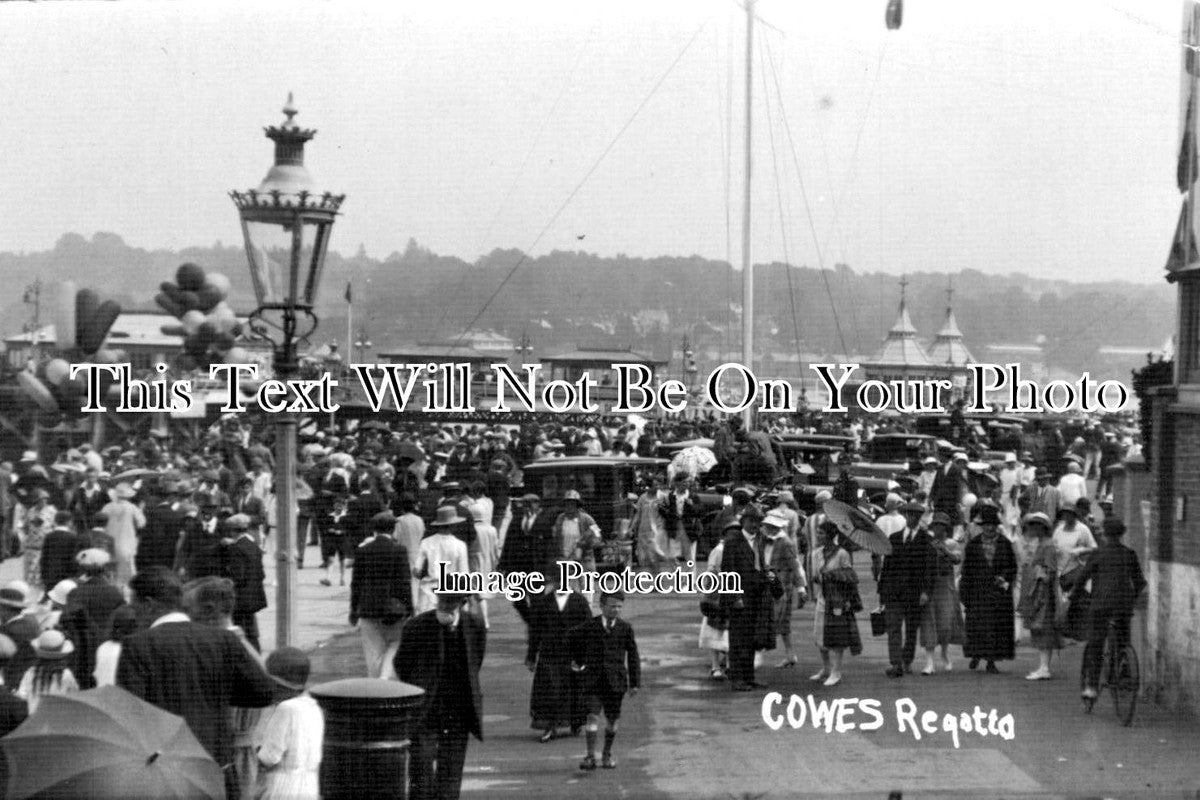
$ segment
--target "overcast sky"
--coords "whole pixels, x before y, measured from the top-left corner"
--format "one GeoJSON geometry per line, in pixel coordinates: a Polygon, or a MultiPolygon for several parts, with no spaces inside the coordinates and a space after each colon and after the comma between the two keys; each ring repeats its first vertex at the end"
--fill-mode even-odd
{"type": "MultiPolygon", "coordinates": [[[[262,126],[279,122],[286,93],[294,90],[301,124],[319,129],[306,161],[319,186],[348,194],[333,248],[384,257],[413,238],[435,251],[472,260],[498,246],[542,253],[561,248],[645,257],[699,254],[740,263],[745,15],[733,0],[407,3],[0,3],[0,250],[46,250],[64,232],[111,231],[146,249],[239,241],[240,235],[228,189],[257,187],[272,159],[262,126]]],[[[845,262],[858,270],[1029,272],[1052,277],[1159,281],[1181,203],[1174,181],[1179,132],[1180,0],[906,0],[902,30],[884,29],[885,0],[759,0],[754,63],[753,258],[817,266],[845,262]]]]}

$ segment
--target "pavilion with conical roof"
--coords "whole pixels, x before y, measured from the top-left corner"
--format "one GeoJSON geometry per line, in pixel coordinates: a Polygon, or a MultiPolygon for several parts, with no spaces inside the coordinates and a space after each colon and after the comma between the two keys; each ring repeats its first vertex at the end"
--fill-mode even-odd
{"type": "Polygon", "coordinates": [[[953,309],[953,287],[947,287],[947,302],[945,322],[930,346],[928,353],[931,363],[950,367],[965,368],[966,364],[974,363],[974,359],[965,344],[963,335],[958,326],[953,309]]]}
{"type": "Polygon", "coordinates": [[[912,367],[918,369],[924,369],[933,363],[917,340],[917,331],[913,325],[906,306],[906,295],[907,278],[902,278],[900,283],[901,287],[901,296],[897,320],[889,331],[881,347],[872,360],[872,364],[878,366],[912,367]]]}
{"type": "Polygon", "coordinates": [[[888,382],[898,380],[913,381],[950,380],[958,392],[965,386],[967,374],[966,364],[973,360],[963,341],[963,335],[959,329],[952,310],[948,308],[946,322],[928,350],[924,348],[908,311],[906,293],[908,282],[906,276],[900,279],[901,294],[897,318],[878,350],[873,357],[860,363],[861,372],[854,376],[858,381],[877,380],[888,382]]]}

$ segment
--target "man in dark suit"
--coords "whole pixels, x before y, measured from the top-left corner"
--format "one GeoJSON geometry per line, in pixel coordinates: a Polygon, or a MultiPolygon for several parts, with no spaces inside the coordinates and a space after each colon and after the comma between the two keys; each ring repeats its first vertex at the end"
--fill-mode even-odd
{"type": "Polygon", "coordinates": [[[275,685],[232,631],[192,622],[180,609],[182,590],[179,578],[167,568],[157,567],[131,578],[132,605],[140,623],[149,627],[125,639],[117,669],[117,684],[144,700],[184,718],[193,734],[229,776],[233,758],[230,706],[260,708],[272,703],[275,685]]]}
{"type": "Polygon", "coordinates": [[[95,686],[94,672],[96,651],[109,635],[113,613],[126,602],[121,590],[110,582],[108,575],[111,555],[102,549],[88,549],[78,553],[77,564],[83,580],[68,596],[66,607],[61,618],[62,628],[76,646],[72,668],[81,689],[89,689],[95,686]]]}
{"type": "Polygon", "coordinates": [[[905,528],[890,536],[892,553],[885,557],[878,583],[879,598],[885,612],[890,666],[886,673],[890,677],[899,677],[911,671],[923,609],[929,600],[934,573],[936,556],[930,535],[920,524],[926,509],[919,503],[911,500],[900,509],[905,518],[905,528]]]}
{"type": "Polygon", "coordinates": [[[359,625],[369,677],[394,678],[393,661],[401,636],[401,627],[413,612],[410,565],[406,548],[392,538],[397,521],[390,511],[376,513],[370,524],[373,535],[356,548],[351,582],[350,625],[359,625]]]}
{"type": "Polygon", "coordinates": [[[615,768],[616,763],[612,756],[612,747],[616,736],[623,698],[626,692],[636,693],[640,685],[640,660],[634,632],[630,624],[619,617],[625,598],[624,592],[602,594],[600,601],[601,613],[579,627],[573,634],[572,650],[575,655],[575,669],[581,675],[580,690],[587,699],[589,710],[586,730],[587,754],[579,768],[589,771],[596,768],[595,747],[601,713],[606,723],[601,765],[607,769],[615,768]]]}
{"type": "Polygon", "coordinates": [[[729,637],[728,672],[733,691],[747,691],[765,686],[755,681],[755,635],[762,610],[762,598],[767,589],[765,567],[762,561],[762,545],[759,535],[761,516],[756,507],[748,505],[737,523],[729,523],[724,533],[724,548],[721,567],[722,571],[737,573],[741,584],[741,593],[721,594],[720,602],[729,615],[728,631],[729,637]]]}
{"type": "MultiPolygon", "coordinates": [[[[506,575],[517,572],[544,572],[546,564],[551,562],[554,555],[553,538],[554,516],[542,511],[540,497],[530,492],[514,501],[521,507],[520,518],[509,529],[498,565],[498,570],[506,575]]],[[[513,606],[523,621],[528,625],[530,621],[531,598],[523,598],[512,602],[513,606]]]]}
{"type": "Polygon", "coordinates": [[[263,585],[265,578],[263,563],[263,553],[249,530],[250,518],[244,514],[235,514],[226,520],[226,537],[221,540],[221,562],[224,574],[233,582],[236,596],[232,622],[242,628],[247,639],[256,650],[261,650],[256,616],[257,612],[267,607],[267,601],[263,585]]]}
{"type": "Polygon", "coordinates": [[[55,516],[55,527],[44,538],[40,565],[42,584],[48,592],[62,580],[76,578],[79,573],[75,558],[77,553],[82,549],[80,539],[75,531],[71,511],[58,511],[55,516]]]}
{"type": "Polygon", "coordinates": [[[108,494],[99,483],[99,470],[93,467],[88,467],[84,483],[76,489],[72,495],[70,507],[80,533],[86,532],[97,524],[96,515],[110,500],[108,494]]]}
{"type": "Polygon", "coordinates": [[[350,550],[356,548],[366,540],[372,533],[372,521],[377,515],[386,510],[386,504],[376,491],[374,481],[363,481],[360,486],[360,491],[350,499],[347,507],[348,517],[348,524],[346,528],[350,550]]]}
{"type": "Polygon", "coordinates": [[[482,741],[482,703],[478,674],[485,655],[486,631],[482,623],[462,608],[466,595],[440,594],[436,609],[414,617],[404,627],[394,666],[400,680],[425,689],[423,705],[412,736],[410,778],[413,800],[456,800],[460,794],[462,772],[469,734],[482,741]]]}
{"type": "Polygon", "coordinates": [[[171,568],[174,564],[176,553],[180,538],[182,519],[175,509],[174,504],[176,490],[175,486],[167,486],[159,500],[146,514],[146,526],[140,531],[135,561],[135,567],[138,572],[145,571],[155,566],[171,568]]]}
{"type": "Polygon", "coordinates": [[[1104,644],[1107,637],[1110,620],[1116,623],[1120,640],[1123,644],[1129,642],[1129,626],[1137,599],[1147,584],[1140,566],[1136,552],[1121,543],[1126,531],[1126,524],[1116,516],[1104,518],[1103,526],[1104,542],[1087,562],[1072,591],[1072,602],[1079,598],[1086,583],[1091,579],[1092,585],[1087,630],[1087,643],[1084,650],[1081,671],[1084,698],[1092,701],[1096,698],[1103,657],[1104,644]]]}
{"type": "Polygon", "coordinates": [[[946,513],[956,525],[962,522],[960,508],[962,497],[965,490],[965,478],[963,470],[967,463],[966,453],[955,454],[947,463],[938,468],[929,493],[929,500],[932,511],[946,513]]]}

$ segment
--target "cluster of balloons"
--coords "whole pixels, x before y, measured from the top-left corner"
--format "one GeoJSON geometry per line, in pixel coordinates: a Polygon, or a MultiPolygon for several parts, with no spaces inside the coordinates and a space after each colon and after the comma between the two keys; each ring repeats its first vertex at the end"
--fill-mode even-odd
{"type": "MultiPolygon", "coordinates": [[[[55,288],[54,314],[57,356],[31,369],[26,369],[17,374],[17,379],[24,392],[44,411],[55,413],[79,412],[87,396],[87,384],[82,377],[69,378],[70,363],[117,363],[126,360],[123,352],[101,347],[121,311],[121,305],[111,299],[101,302],[97,293],[90,289],[79,289],[73,281],[64,281],[55,288]]],[[[112,380],[104,375],[104,384],[112,380]]]]}
{"type": "Polygon", "coordinates": [[[244,363],[252,361],[244,349],[234,345],[243,327],[226,301],[231,287],[229,279],[223,273],[207,272],[194,263],[184,263],[177,268],[174,282],[165,281],[160,285],[161,291],[155,298],[159,306],[179,320],[179,324],[163,326],[161,331],[166,335],[183,336],[183,353],[175,363],[183,372],[198,369],[206,370],[211,363],[244,363]]]}

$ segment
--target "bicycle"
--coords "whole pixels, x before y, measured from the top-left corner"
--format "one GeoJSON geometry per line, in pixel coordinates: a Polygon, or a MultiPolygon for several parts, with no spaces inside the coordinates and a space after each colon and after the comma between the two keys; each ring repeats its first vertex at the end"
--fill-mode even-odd
{"type": "MultiPolygon", "coordinates": [[[[1126,630],[1113,619],[1109,619],[1097,690],[1097,697],[1083,697],[1085,713],[1091,713],[1098,697],[1107,687],[1111,690],[1117,715],[1124,726],[1131,726],[1140,689],[1140,667],[1136,650],[1127,640],[1126,630]]],[[[1081,689],[1084,681],[1081,673],[1081,689]]]]}

